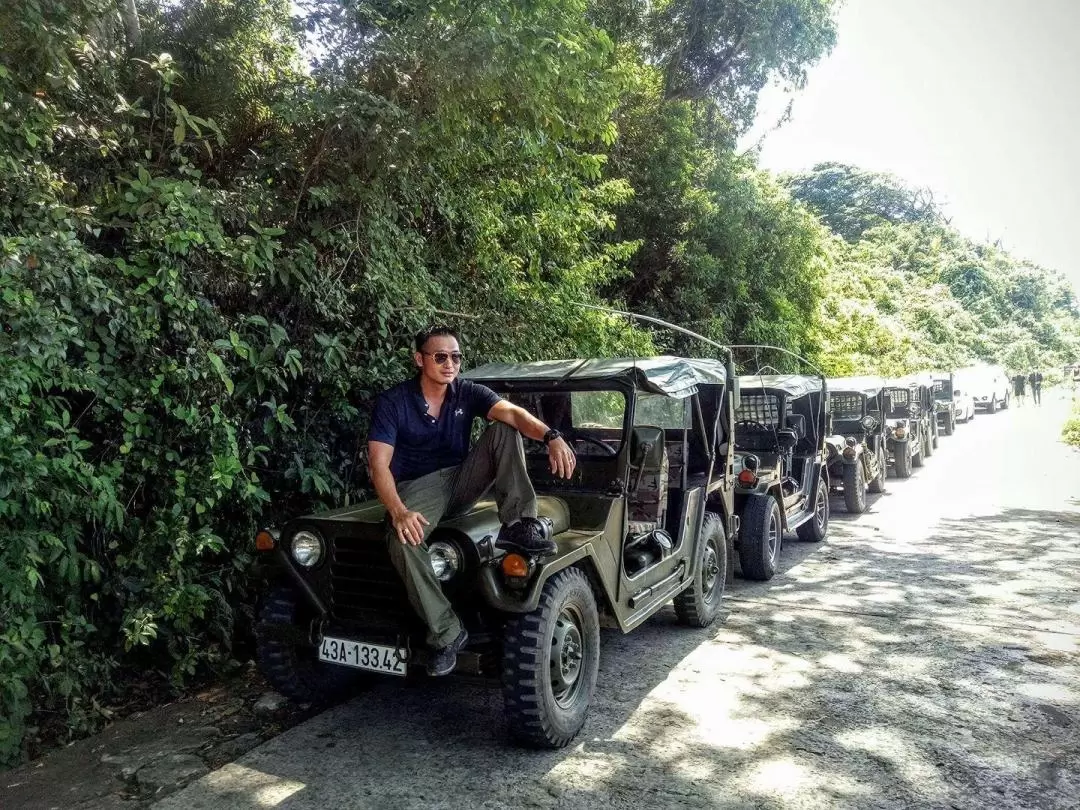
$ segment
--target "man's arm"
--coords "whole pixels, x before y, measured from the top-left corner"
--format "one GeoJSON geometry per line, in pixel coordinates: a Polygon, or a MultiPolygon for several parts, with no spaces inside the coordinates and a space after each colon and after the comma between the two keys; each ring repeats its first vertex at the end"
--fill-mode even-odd
{"type": "Polygon", "coordinates": [[[368,441],[369,471],[378,498],[385,508],[400,541],[404,544],[419,545],[423,542],[424,527],[430,523],[421,513],[409,510],[398,494],[394,477],[390,469],[390,464],[395,446],[377,441],[368,441]]]}
{"type": "MultiPolygon", "coordinates": [[[[527,438],[542,441],[549,428],[541,421],[524,409],[505,400],[500,400],[492,406],[487,415],[488,419],[502,422],[514,428],[527,438]]],[[[560,437],[548,443],[548,453],[552,473],[559,477],[569,479],[573,473],[576,466],[576,457],[573,450],[565,440],[560,437]]]]}

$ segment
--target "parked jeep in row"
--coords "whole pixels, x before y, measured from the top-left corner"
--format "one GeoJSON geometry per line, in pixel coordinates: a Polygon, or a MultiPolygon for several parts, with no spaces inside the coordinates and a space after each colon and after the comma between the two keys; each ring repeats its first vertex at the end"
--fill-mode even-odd
{"type": "Polygon", "coordinates": [[[886,382],[881,377],[865,376],[832,379],[828,380],[831,435],[826,438],[829,481],[834,491],[842,491],[847,513],[863,513],[867,507],[866,492],[880,493],[884,491],[884,484],[887,473],[886,426],[886,382]]]}
{"type": "Polygon", "coordinates": [[[933,379],[928,375],[915,375],[905,378],[887,380],[885,388],[885,412],[887,424],[886,448],[888,461],[893,467],[896,476],[900,478],[910,477],[913,467],[921,467],[932,454],[938,443],[937,420],[933,396],[933,379]]]}
{"type": "Polygon", "coordinates": [[[825,439],[828,422],[828,402],[822,378],[798,375],[740,376],[740,403],[735,415],[735,510],[740,515],[741,527],[735,543],[743,576],[757,580],[768,580],[775,574],[781,551],[784,532],[794,531],[801,541],[817,542],[827,538],[829,518],[829,485],[825,462],[825,439]]]}

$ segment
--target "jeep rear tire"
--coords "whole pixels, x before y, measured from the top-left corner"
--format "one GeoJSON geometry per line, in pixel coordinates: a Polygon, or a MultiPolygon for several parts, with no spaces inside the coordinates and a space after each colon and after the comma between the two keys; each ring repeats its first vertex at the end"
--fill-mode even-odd
{"type": "Polygon", "coordinates": [[[827,479],[824,474],[819,480],[813,506],[813,513],[811,518],[797,527],[796,533],[800,541],[807,542],[821,542],[827,537],[830,514],[827,479]]]}
{"type": "MultiPolygon", "coordinates": [[[[925,458],[925,447],[926,443],[922,432],[919,433],[918,440],[918,451],[913,450],[911,456],[911,467],[918,468],[924,466],[925,458]]],[[[909,438],[909,447],[911,447],[911,441],[909,438]]]]}
{"type": "Polygon", "coordinates": [[[728,545],[722,517],[714,512],[706,512],[701,529],[702,542],[699,562],[692,586],[674,598],[674,607],[678,620],[684,625],[703,628],[711,625],[719,613],[727,576],[728,564],[727,557],[728,545]]]}
{"type": "Polygon", "coordinates": [[[782,524],[776,500],[770,495],[749,495],[744,508],[741,523],[739,546],[739,557],[743,575],[750,580],[766,581],[774,577],[782,545],[782,524]]]}
{"type": "Polygon", "coordinates": [[[861,460],[853,464],[845,464],[843,470],[844,501],[847,513],[860,514],[866,511],[866,484],[861,467],[861,460]]]}
{"type": "Polygon", "coordinates": [[[943,427],[942,431],[945,436],[950,436],[954,433],[956,421],[954,412],[951,412],[946,415],[945,424],[943,427]]]}
{"type": "Polygon", "coordinates": [[[533,612],[513,616],[504,627],[502,670],[504,706],[509,732],[514,741],[529,747],[556,749],[568,745],[583,727],[596,687],[599,659],[599,620],[596,602],[589,579],[580,568],[570,567],[555,574],[544,584],[537,608],[533,612]]]}
{"type": "Polygon", "coordinates": [[[299,644],[281,638],[274,630],[276,625],[278,629],[307,627],[316,614],[302,603],[294,589],[283,584],[270,589],[260,606],[255,632],[257,665],[261,673],[276,690],[294,702],[324,704],[342,697],[362,680],[361,673],[354,669],[318,660],[315,647],[310,644],[299,644]]]}
{"type": "Polygon", "coordinates": [[[909,478],[912,474],[913,460],[910,451],[910,439],[896,444],[894,452],[894,464],[896,476],[903,479],[909,478]]]}
{"type": "Polygon", "coordinates": [[[936,448],[936,438],[933,431],[933,427],[931,427],[926,430],[923,446],[924,450],[924,458],[928,458],[932,456],[935,448],[936,448]]]}

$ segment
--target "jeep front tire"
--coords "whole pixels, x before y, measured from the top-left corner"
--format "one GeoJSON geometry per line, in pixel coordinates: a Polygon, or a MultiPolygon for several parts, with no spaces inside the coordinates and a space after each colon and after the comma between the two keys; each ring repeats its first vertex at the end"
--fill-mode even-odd
{"type": "Polygon", "coordinates": [[[782,525],[776,500],[770,494],[748,496],[743,512],[739,540],[739,557],[743,575],[750,580],[766,581],[774,577],[782,545],[782,525]]]}
{"type": "Polygon", "coordinates": [[[821,542],[827,537],[830,514],[827,477],[823,474],[818,482],[811,519],[798,526],[796,532],[799,540],[806,542],[821,542]]]}
{"type": "Polygon", "coordinates": [[[277,691],[294,702],[324,704],[342,697],[362,680],[361,673],[354,669],[318,660],[314,645],[287,640],[283,632],[289,629],[306,630],[315,616],[314,611],[306,608],[293,588],[279,584],[269,590],[260,606],[255,632],[257,665],[262,674],[277,691]]]}
{"type": "Polygon", "coordinates": [[[529,747],[556,749],[568,745],[583,727],[596,686],[599,660],[599,620],[597,606],[590,582],[582,570],[572,567],[558,572],[544,584],[537,609],[529,613],[513,616],[504,628],[502,673],[505,714],[510,735],[515,741],[529,747]]]}
{"type": "Polygon", "coordinates": [[[868,488],[871,493],[879,494],[884,492],[885,488],[885,480],[887,476],[887,457],[883,447],[880,443],[877,452],[878,472],[877,476],[869,483],[868,488]]]}
{"type": "Polygon", "coordinates": [[[861,460],[853,464],[845,464],[843,470],[843,480],[845,507],[847,512],[853,514],[860,514],[866,511],[866,484],[861,468],[861,460]]]}
{"type": "Polygon", "coordinates": [[[894,463],[896,476],[903,479],[908,478],[912,475],[912,459],[910,449],[910,440],[896,443],[894,450],[894,463]]]}
{"type": "Polygon", "coordinates": [[[682,624],[693,627],[708,627],[719,614],[728,570],[727,556],[728,546],[721,516],[713,512],[706,512],[701,529],[702,542],[697,569],[692,586],[674,598],[674,607],[677,618],[682,624]]]}

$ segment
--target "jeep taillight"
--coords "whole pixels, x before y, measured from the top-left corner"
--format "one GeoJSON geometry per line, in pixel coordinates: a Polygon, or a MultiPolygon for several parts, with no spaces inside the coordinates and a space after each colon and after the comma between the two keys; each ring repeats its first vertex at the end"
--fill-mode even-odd
{"type": "Polygon", "coordinates": [[[740,486],[751,488],[756,486],[758,478],[755,472],[749,469],[744,469],[740,471],[737,479],[740,486]]]}

